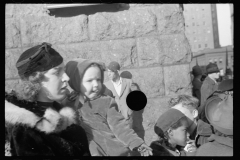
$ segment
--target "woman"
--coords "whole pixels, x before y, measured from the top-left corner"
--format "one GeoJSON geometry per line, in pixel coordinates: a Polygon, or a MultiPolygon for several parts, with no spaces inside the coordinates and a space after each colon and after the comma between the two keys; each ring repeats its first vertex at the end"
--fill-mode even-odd
{"type": "Polygon", "coordinates": [[[86,156],[90,155],[87,139],[85,132],[80,126],[76,125],[77,119],[75,112],[71,107],[62,107],[58,102],[63,100],[69,91],[67,89],[69,78],[66,74],[62,56],[52,48],[50,44],[44,42],[42,45],[38,45],[29,49],[22,53],[17,62],[16,66],[20,77],[23,81],[23,84],[18,92],[6,93],[5,91],[5,121],[6,135],[5,135],[7,143],[10,148],[10,154],[13,156],[86,156]]]}

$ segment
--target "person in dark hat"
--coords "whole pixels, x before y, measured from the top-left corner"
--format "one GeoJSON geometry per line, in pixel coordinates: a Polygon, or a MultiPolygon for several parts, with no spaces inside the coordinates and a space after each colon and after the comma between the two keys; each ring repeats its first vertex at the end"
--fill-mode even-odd
{"type": "Polygon", "coordinates": [[[62,56],[57,51],[51,47],[51,44],[45,42],[40,45],[35,46],[23,52],[17,61],[16,65],[19,75],[23,84],[10,93],[5,91],[5,117],[6,137],[10,147],[10,152],[11,156],[90,156],[87,138],[85,131],[78,124],[77,118],[74,109],[65,106],[61,106],[58,102],[64,99],[69,92],[67,88],[69,79],[65,72],[65,67],[62,56]]]}
{"type": "Polygon", "coordinates": [[[202,79],[202,71],[200,67],[201,66],[196,65],[198,66],[194,66],[192,69],[192,73],[194,77],[192,81],[193,89],[192,88],[193,92],[193,96],[197,98],[198,98],[199,102],[201,99],[201,92],[200,92],[202,84],[201,77],[202,79]]]}
{"type": "Polygon", "coordinates": [[[196,152],[196,156],[233,156],[233,101],[230,95],[224,98],[226,99],[215,98],[213,99],[206,105],[205,110],[206,117],[210,123],[213,128],[214,132],[213,133],[208,139],[209,142],[204,144],[198,148],[196,152]]]}
{"type": "Polygon", "coordinates": [[[181,150],[177,149],[187,145],[188,137],[187,139],[188,135],[187,130],[189,126],[189,121],[187,117],[180,111],[176,109],[170,108],[159,117],[154,127],[154,132],[158,135],[159,139],[160,140],[154,141],[150,144],[150,146],[153,150],[153,156],[184,156],[189,155],[185,152],[193,152],[197,149],[192,146],[191,148],[188,148],[188,151],[181,150]]]}
{"type": "Polygon", "coordinates": [[[206,71],[208,75],[205,79],[202,85],[201,90],[201,95],[200,106],[198,110],[199,112],[200,117],[199,117],[201,120],[201,113],[204,112],[204,106],[207,99],[209,97],[217,90],[218,86],[218,84],[216,80],[219,78],[219,70],[217,64],[213,63],[209,63],[206,67],[206,71]]]}

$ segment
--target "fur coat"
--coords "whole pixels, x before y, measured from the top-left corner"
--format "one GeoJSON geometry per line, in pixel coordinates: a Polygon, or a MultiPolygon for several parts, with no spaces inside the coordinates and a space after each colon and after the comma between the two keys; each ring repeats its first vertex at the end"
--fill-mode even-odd
{"type": "Polygon", "coordinates": [[[68,107],[61,107],[57,102],[51,103],[42,104],[35,102],[29,102],[22,100],[18,100],[15,96],[5,93],[5,146],[10,146],[10,152],[11,156],[90,156],[86,134],[84,130],[78,125],[76,125],[77,122],[74,110],[68,107]]]}

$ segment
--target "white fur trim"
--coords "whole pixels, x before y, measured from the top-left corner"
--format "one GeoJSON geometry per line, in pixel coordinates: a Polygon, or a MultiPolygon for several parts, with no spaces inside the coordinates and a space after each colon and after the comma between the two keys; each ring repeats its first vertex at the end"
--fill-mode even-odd
{"type": "Polygon", "coordinates": [[[23,124],[33,128],[34,127],[35,127],[39,130],[46,133],[46,134],[53,133],[57,133],[65,129],[72,124],[76,124],[76,115],[75,111],[71,108],[69,107],[65,107],[63,108],[58,112],[50,108],[47,109],[43,117],[39,117],[32,112],[27,110],[23,108],[21,108],[5,100],[5,119],[8,123],[15,124],[23,124]]]}
{"type": "Polygon", "coordinates": [[[57,132],[58,131],[60,126],[61,126],[63,122],[62,118],[60,114],[54,110],[50,108],[48,108],[45,112],[45,113],[43,117],[36,125],[37,128],[41,131],[47,133],[57,132]]]}
{"type": "Polygon", "coordinates": [[[21,123],[22,124],[27,124],[31,127],[34,127],[38,120],[39,122],[40,118],[35,115],[34,113],[27,110],[23,108],[21,108],[5,100],[5,118],[6,122],[10,123],[11,124],[21,123]]]}

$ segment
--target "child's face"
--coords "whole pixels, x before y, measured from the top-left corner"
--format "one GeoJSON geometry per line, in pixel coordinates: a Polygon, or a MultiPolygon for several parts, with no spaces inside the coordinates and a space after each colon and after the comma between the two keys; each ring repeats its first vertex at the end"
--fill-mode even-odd
{"type": "Polygon", "coordinates": [[[92,99],[99,95],[100,92],[102,88],[101,77],[101,73],[100,69],[96,66],[92,66],[87,69],[84,75],[81,83],[81,87],[80,89],[82,94],[84,94],[87,98],[92,99]]]}
{"type": "Polygon", "coordinates": [[[170,135],[171,142],[177,145],[181,146],[185,146],[187,142],[187,134],[188,134],[187,132],[188,122],[184,120],[182,123],[183,124],[182,126],[177,128],[178,129],[172,129],[172,133],[170,135]]]}

